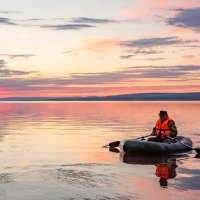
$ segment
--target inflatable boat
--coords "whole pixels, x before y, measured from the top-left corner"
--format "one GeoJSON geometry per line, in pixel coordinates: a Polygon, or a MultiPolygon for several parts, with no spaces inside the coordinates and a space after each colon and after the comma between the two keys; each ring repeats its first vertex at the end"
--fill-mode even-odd
{"type": "Polygon", "coordinates": [[[160,155],[164,155],[178,153],[184,152],[191,151],[191,149],[180,143],[181,142],[185,144],[191,146],[192,148],[192,142],[190,138],[185,137],[181,136],[179,136],[176,138],[179,142],[155,142],[144,140],[125,140],[121,141],[119,146],[121,150],[127,153],[147,154],[151,154],[156,155],[154,154],[160,155]]]}

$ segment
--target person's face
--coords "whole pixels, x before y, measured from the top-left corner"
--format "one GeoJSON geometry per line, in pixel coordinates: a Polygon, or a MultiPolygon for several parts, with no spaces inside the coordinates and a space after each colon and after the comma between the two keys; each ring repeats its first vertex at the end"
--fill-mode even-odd
{"type": "Polygon", "coordinates": [[[166,116],[164,115],[159,115],[161,121],[163,121],[164,120],[166,116]]]}

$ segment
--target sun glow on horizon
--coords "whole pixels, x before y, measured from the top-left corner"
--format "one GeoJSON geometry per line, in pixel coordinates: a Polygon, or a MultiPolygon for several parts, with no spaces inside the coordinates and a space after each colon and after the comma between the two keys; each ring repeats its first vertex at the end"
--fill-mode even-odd
{"type": "Polygon", "coordinates": [[[97,0],[89,1],[83,5],[82,0],[72,1],[59,0],[59,2],[46,0],[34,3],[30,0],[23,0],[15,4],[13,0],[0,3],[1,50],[0,55],[0,98],[9,97],[49,97],[88,96],[101,96],[136,93],[161,92],[199,92],[200,82],[200,65],[199,61],[200,51],[200,24],[197,20],[200,15],[200,4],[199,0],[163,1],[148,0],[148,5],[145,0],[128,1],[103,1],[97,0]],[[84,6],[77,7],[77,3],[84,6]]]}

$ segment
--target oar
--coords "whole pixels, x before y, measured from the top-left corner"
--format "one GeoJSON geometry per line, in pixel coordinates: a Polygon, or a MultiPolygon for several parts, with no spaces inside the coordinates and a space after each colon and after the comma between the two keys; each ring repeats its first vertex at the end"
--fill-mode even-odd
{"type": "Polygon", "coordinates": [[[169,136],[165,135],[166,137],[172,140],[176,140],[175,141],[180,143],[185,146],[191,149],[191,150],[195,150],[199,155],[200,151],[200,148],[196,147],[194,147],[194,148],[176,139],[169,136]]]}
{"type": "MultiPolygon", "coordinates": [[[[109,147],[118,147],[120,143],[120,141],[117,141],[109,143],[109,147]]],[[[151,136],[151,134],[149,135],[144,136],[137,138],[133,139],[136,140],[144,138],[151,136]]]]}

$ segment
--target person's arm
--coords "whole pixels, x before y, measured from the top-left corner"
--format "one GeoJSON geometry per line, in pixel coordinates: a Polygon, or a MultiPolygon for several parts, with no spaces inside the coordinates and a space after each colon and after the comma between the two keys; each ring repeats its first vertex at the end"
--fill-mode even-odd
{"type": "Polygon", "coordinates": [[[176,137],[178,133],[176,126],[174,121],[170,120],[168,123],[169,128],[171,132],[172,133],[168,136],[172,137],[176,137]]]}
{"type": "Polygon", "coordinates": [[[156,127],[154,127],[152,131],[151,135],[155,136],[156,134],[156,127]]]}

